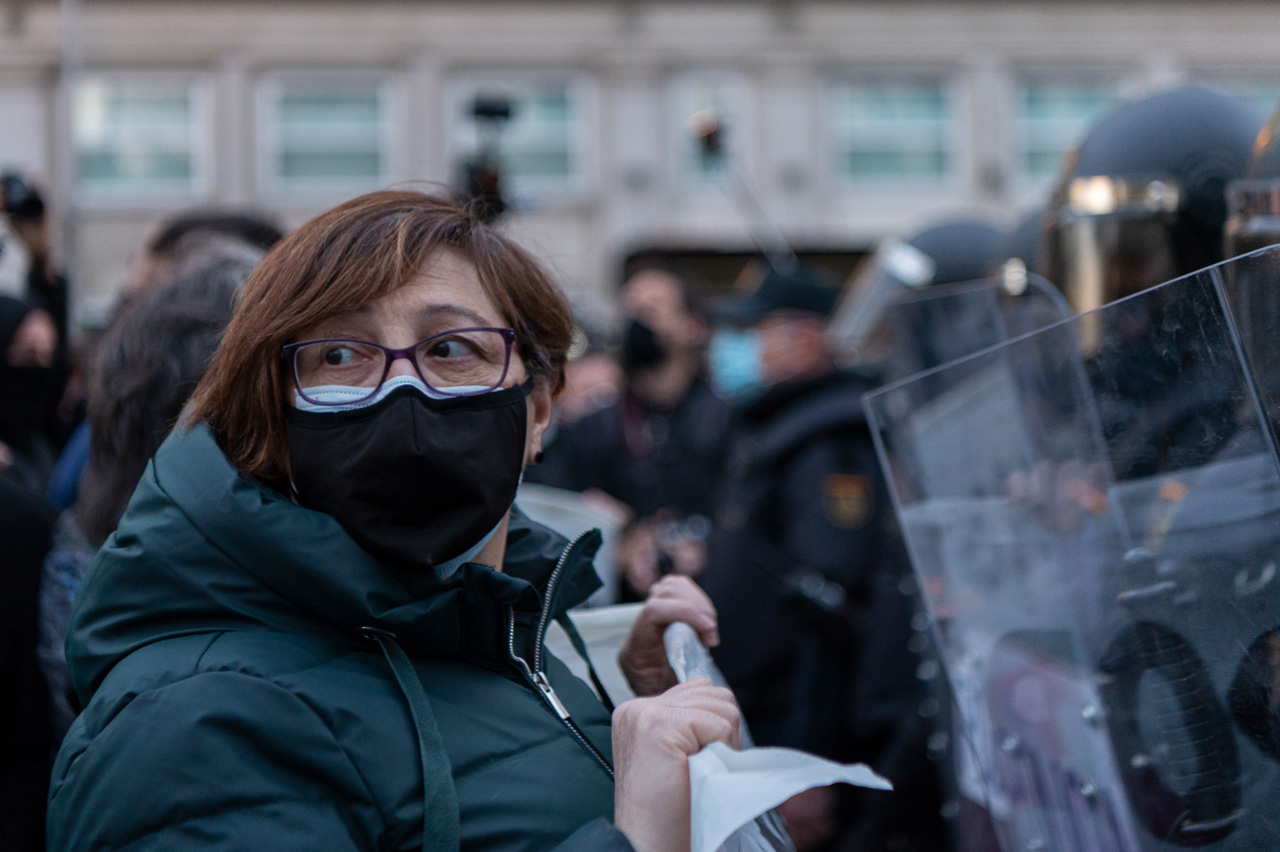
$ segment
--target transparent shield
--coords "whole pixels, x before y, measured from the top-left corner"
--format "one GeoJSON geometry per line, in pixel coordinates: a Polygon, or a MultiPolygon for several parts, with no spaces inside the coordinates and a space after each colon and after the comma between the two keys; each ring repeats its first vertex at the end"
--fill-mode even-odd
{"type": "Polygon", "coordinates": [[[1280,376],[1271,365],[1280,316],[1247,307],[1269,305],[1280,280],[1280,247],[1196,273],[886,387],[865,399],[883,464],[951,682],[974,763],[960,783],[992,811],[1005,850],[1268,849],[1280,842],[1280,632],[1280,474],[1272,425],[1280,405],[1280,376]]]}
{"type": "Polygon", "coordinates": [[[945,364],[1069,317],[1073,313],[1049,281],[1024,271],[1019,282],[1005,276],[898,292],[884,307],[875,338],[882,352],[877,363],[883,363],[886,380],[892,381],[945,364]]]}

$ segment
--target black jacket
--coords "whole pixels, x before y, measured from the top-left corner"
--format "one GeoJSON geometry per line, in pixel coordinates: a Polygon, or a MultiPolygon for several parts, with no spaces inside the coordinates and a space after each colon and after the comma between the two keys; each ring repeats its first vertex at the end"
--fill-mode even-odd
{"type": "Polygon", "coordinates": [[[0,477],[0,680],[4,685],[0,700],[0,849],[22,852],[41,850],[45,792],[48,782],[53,742],[47,686],[39,668],[37,653],[38,623],[38,594],[43,559],[50,546],[56,514],[41,495],[26,490],[0,477]]]}
{"type": "Polygon", "coordinates": [[[730,444],[729,473],[723,486],[703,585],[718,609],[722,642],[713,654],[735,691],[758,742],[799,748],[839,759],[851,759],[847,746],[852,737],[889,723],[902,713],[904,694],[915,693],[914,664],[907,649],[911,601],[897,590],[905,566],[861,403],[868,384],[851,374],[835,372],[811,380],[775,387],[740,413],[730,444]]]}
{"type": "Polygon", "coordinates": [[[669,412],[653,410],[628,393],[616,402],[565,428],[548,449],[544,464],[529,470],[532,481],[576,491],[598,488],[631,507],[642,519],[666,508],[680,515],[711,515],[715,499],[715,487],[722,472],[731,408],[699,379],[675,409],[669,412]]]}

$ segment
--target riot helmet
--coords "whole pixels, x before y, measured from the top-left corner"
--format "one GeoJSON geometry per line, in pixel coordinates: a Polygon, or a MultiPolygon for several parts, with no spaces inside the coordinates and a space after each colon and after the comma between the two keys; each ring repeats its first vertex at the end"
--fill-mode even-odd
{"type": "Polygon", "coordinates": [[[881,241],[874,252],[866,258],[855,272],[830,324],[829,333],[834,351],[852,353],[861,350],[883,321],[885,309],[911,291],[983,278],[993,274],[1005,260],[1003,251],[1008,235],[989,221],[976,218],[958,218],[926,226],[905,239],[888,237],[881,241]]]}
{"type": "Polygon", "coordinates": [[[1231,183],[1227,190],[1228,217],[1224,235],[1226,255],[1232,257],[1271,245],[1280,243],[1280,111],[1277,111],[1258,134],[1244,178],[1231,183]]]}
{"type": "Polygon", "coordinates": [[[1189,85],[1155,93],[1123,104],[1101,121],[1067,159],[1046,218],[1045,275],[1060,287],[1075,311],[1081,313],[1223,260],[1222,228],[1226,218],[1226,184],[1242,176],[1262,118],[1249,103],[1211,88],[1189,85]]]}

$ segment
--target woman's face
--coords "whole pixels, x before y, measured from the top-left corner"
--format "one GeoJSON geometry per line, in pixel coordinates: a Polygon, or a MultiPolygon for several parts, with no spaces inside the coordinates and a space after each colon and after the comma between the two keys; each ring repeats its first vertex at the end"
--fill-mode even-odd
{"type": "MultiPolygon", "coordinates": [[[[405,348],[431,335],[457,328],[509,326],[485,292],[474,265],[457,253],[445,250],[434,256],[417,276],[404,286],[355,311],[336,315],[303,330],[297,340],[331,337],[348,337],[366,340],[393,348],[405,348]]],[[[550,390],[544,382],[538,382],[527,401],[529,412],[525,446],[525,463],[530,464],[541,447],[542,437],[551,418],[550,390]]],[[[523,383],[528,376],[517,343],[503,387],[510,387],[523,383]]],[[[387,378],[418,375],[409,360],[403,358],[393,361],[387,378]]]]}

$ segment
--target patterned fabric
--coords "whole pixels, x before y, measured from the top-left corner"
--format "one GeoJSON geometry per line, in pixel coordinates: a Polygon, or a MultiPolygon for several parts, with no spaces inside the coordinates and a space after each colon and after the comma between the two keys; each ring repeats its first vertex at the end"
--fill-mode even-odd
{"type": "Polygon", "coordinates": [[[54,529],[53,546],[44,563],[39,599],[40,615],[38,653],[41,668],[50,690],[55,744],[60,743],[78,711],[74,701],[65,652],[65,644],[72,603],[81,581],[97,550],[86,541],[75,519],[73,507],[60,513],[54,529]]]}

